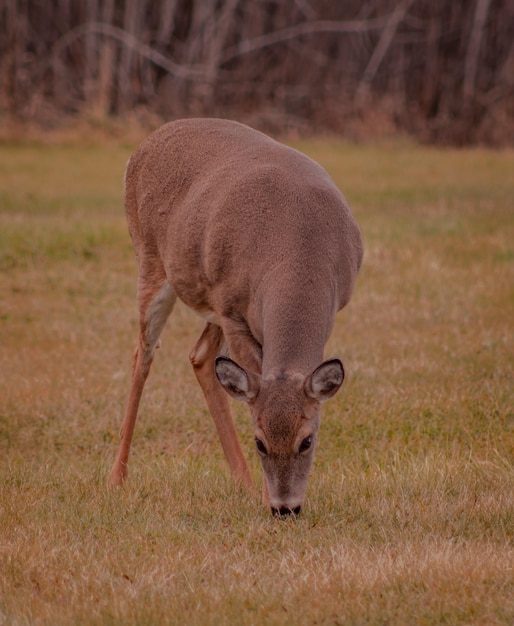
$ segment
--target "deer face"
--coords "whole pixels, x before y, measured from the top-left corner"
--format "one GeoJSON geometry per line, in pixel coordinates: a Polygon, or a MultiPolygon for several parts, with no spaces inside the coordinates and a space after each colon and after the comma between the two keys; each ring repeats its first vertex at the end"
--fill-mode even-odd
{"type": "Polygon", "coordinates": [[[259,375],[244,369],[227,357],[217,357],[216,362],[216,372],[218,379],[227,392],[234,398],[248,403],[253,420],[255,441],[268,489],[272,513],[279,517],[299,513],[303,504],[308,477],[313,461],[320,418],[320,404],[338,392],[344,378],[344,371],[341,361],[334,359],[323,363],[307,376],[297,374],[290,376],[282,374],[264,379],[259,375]]]}

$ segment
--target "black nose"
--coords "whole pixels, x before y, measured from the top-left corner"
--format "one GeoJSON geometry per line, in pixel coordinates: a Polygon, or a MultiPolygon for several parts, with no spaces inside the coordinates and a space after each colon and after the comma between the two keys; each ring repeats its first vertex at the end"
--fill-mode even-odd
{"type": "Polygon", "coordinates": [[[293,509],[285,506],[282,506],[279,508],[272,507],[271,510],[274,517],[279,518],[284,518],[288,517],[292,515],[298,516],[301,510],[301,506],[294,507],[293,509]]]}

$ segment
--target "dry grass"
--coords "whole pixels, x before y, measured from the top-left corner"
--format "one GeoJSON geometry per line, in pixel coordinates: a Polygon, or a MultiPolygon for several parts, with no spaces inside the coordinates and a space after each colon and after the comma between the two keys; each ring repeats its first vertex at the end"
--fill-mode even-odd
{"type": "MultiPolygon", "coordinates": [[[[327,405],[305,513],[296,521],[274,521],[255,499],[233,487],[187,356],[203,324],[179,306],[170,321],[147,388],[135,438],[130,487],[114,494],[105,489],[106,476],[115,452],[137,322],[134,296],[135,266],[122,212],[121,178],[131,147],[118,144],[2,144],[0,155],[0,625],[119,624],[514,624],[514,448],[513,369],[514,269],[513,152],[439,151],[406,145],[360,147],[313,141],[298,146],[325,164],[346,194],[365,233],[366,259],[353,302],[341,316],[326,352],[343,358],[349,376],[340,395],[327,405]]],[[[246,410],[235,404],[241,435],[257,480],[259,475],[246,410]]]]}

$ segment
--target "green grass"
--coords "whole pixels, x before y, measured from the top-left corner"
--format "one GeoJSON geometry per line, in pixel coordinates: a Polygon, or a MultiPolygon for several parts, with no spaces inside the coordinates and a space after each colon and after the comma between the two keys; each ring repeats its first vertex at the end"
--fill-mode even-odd
{"type": "MultiPolygon", "coordinates": [[[[0,144],[0,625],[121,624],[301,624],[502,624],[513,626],[514,607],[514,153],[483,150],[438,150],[399,143],[381,146],[353,146],[324,140],[295,144],[325,165],[348,199],[364,232],[366,256],[353,301],[339,317],[325,354],[342,357],[348,375],[341,393],[326,405],[304,513],[297,521],[275,521],[257,500],[232,484],[212,424],[187,358],[203,324],[179,304],[168,323],[146,390],[136,429],[128,487],[112,493],[104,487],[117,446],[117,431],[127,392],[131,355],[136,339],[135,264],[122,209],[122,174],[132,147],[118,143],[0,144]]],[[[256,480],[261,480],[246,408],[234,404],[239,431],[256,480]]]]}

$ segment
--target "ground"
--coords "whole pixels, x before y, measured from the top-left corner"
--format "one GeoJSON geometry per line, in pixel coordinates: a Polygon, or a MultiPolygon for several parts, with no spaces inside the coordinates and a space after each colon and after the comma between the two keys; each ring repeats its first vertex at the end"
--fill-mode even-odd
{"type": "MultiPolygon", "coordinates": [[[[114,141],[0,143],[0,624],[409,624],[512,624],[514,619],[514,332],[514,152],[482,150],[436,150],[398,141],[388,145],[358,146],[327,140],[296,142],[294,146],[323,163],[346,196],[364,233],[365,259],[352,302],[339,316],[325,356],[342,358],[348,376],[339,394],[326,404],[304,511],[298,520],[277,521],[261,507],[258,499],[233,485],[187,356],[203,324],[179,304],[167,327],[146,390],[135,434],[129,485],[118,492],[106,490],[107,475],[115,453],[137,331],[134,258],[123,215],[122,181],[125,164],[133,146],[114,141]]],[[[257,484],[261,477],[246,407],[233,404],[239,430],[257,484]]]]}

